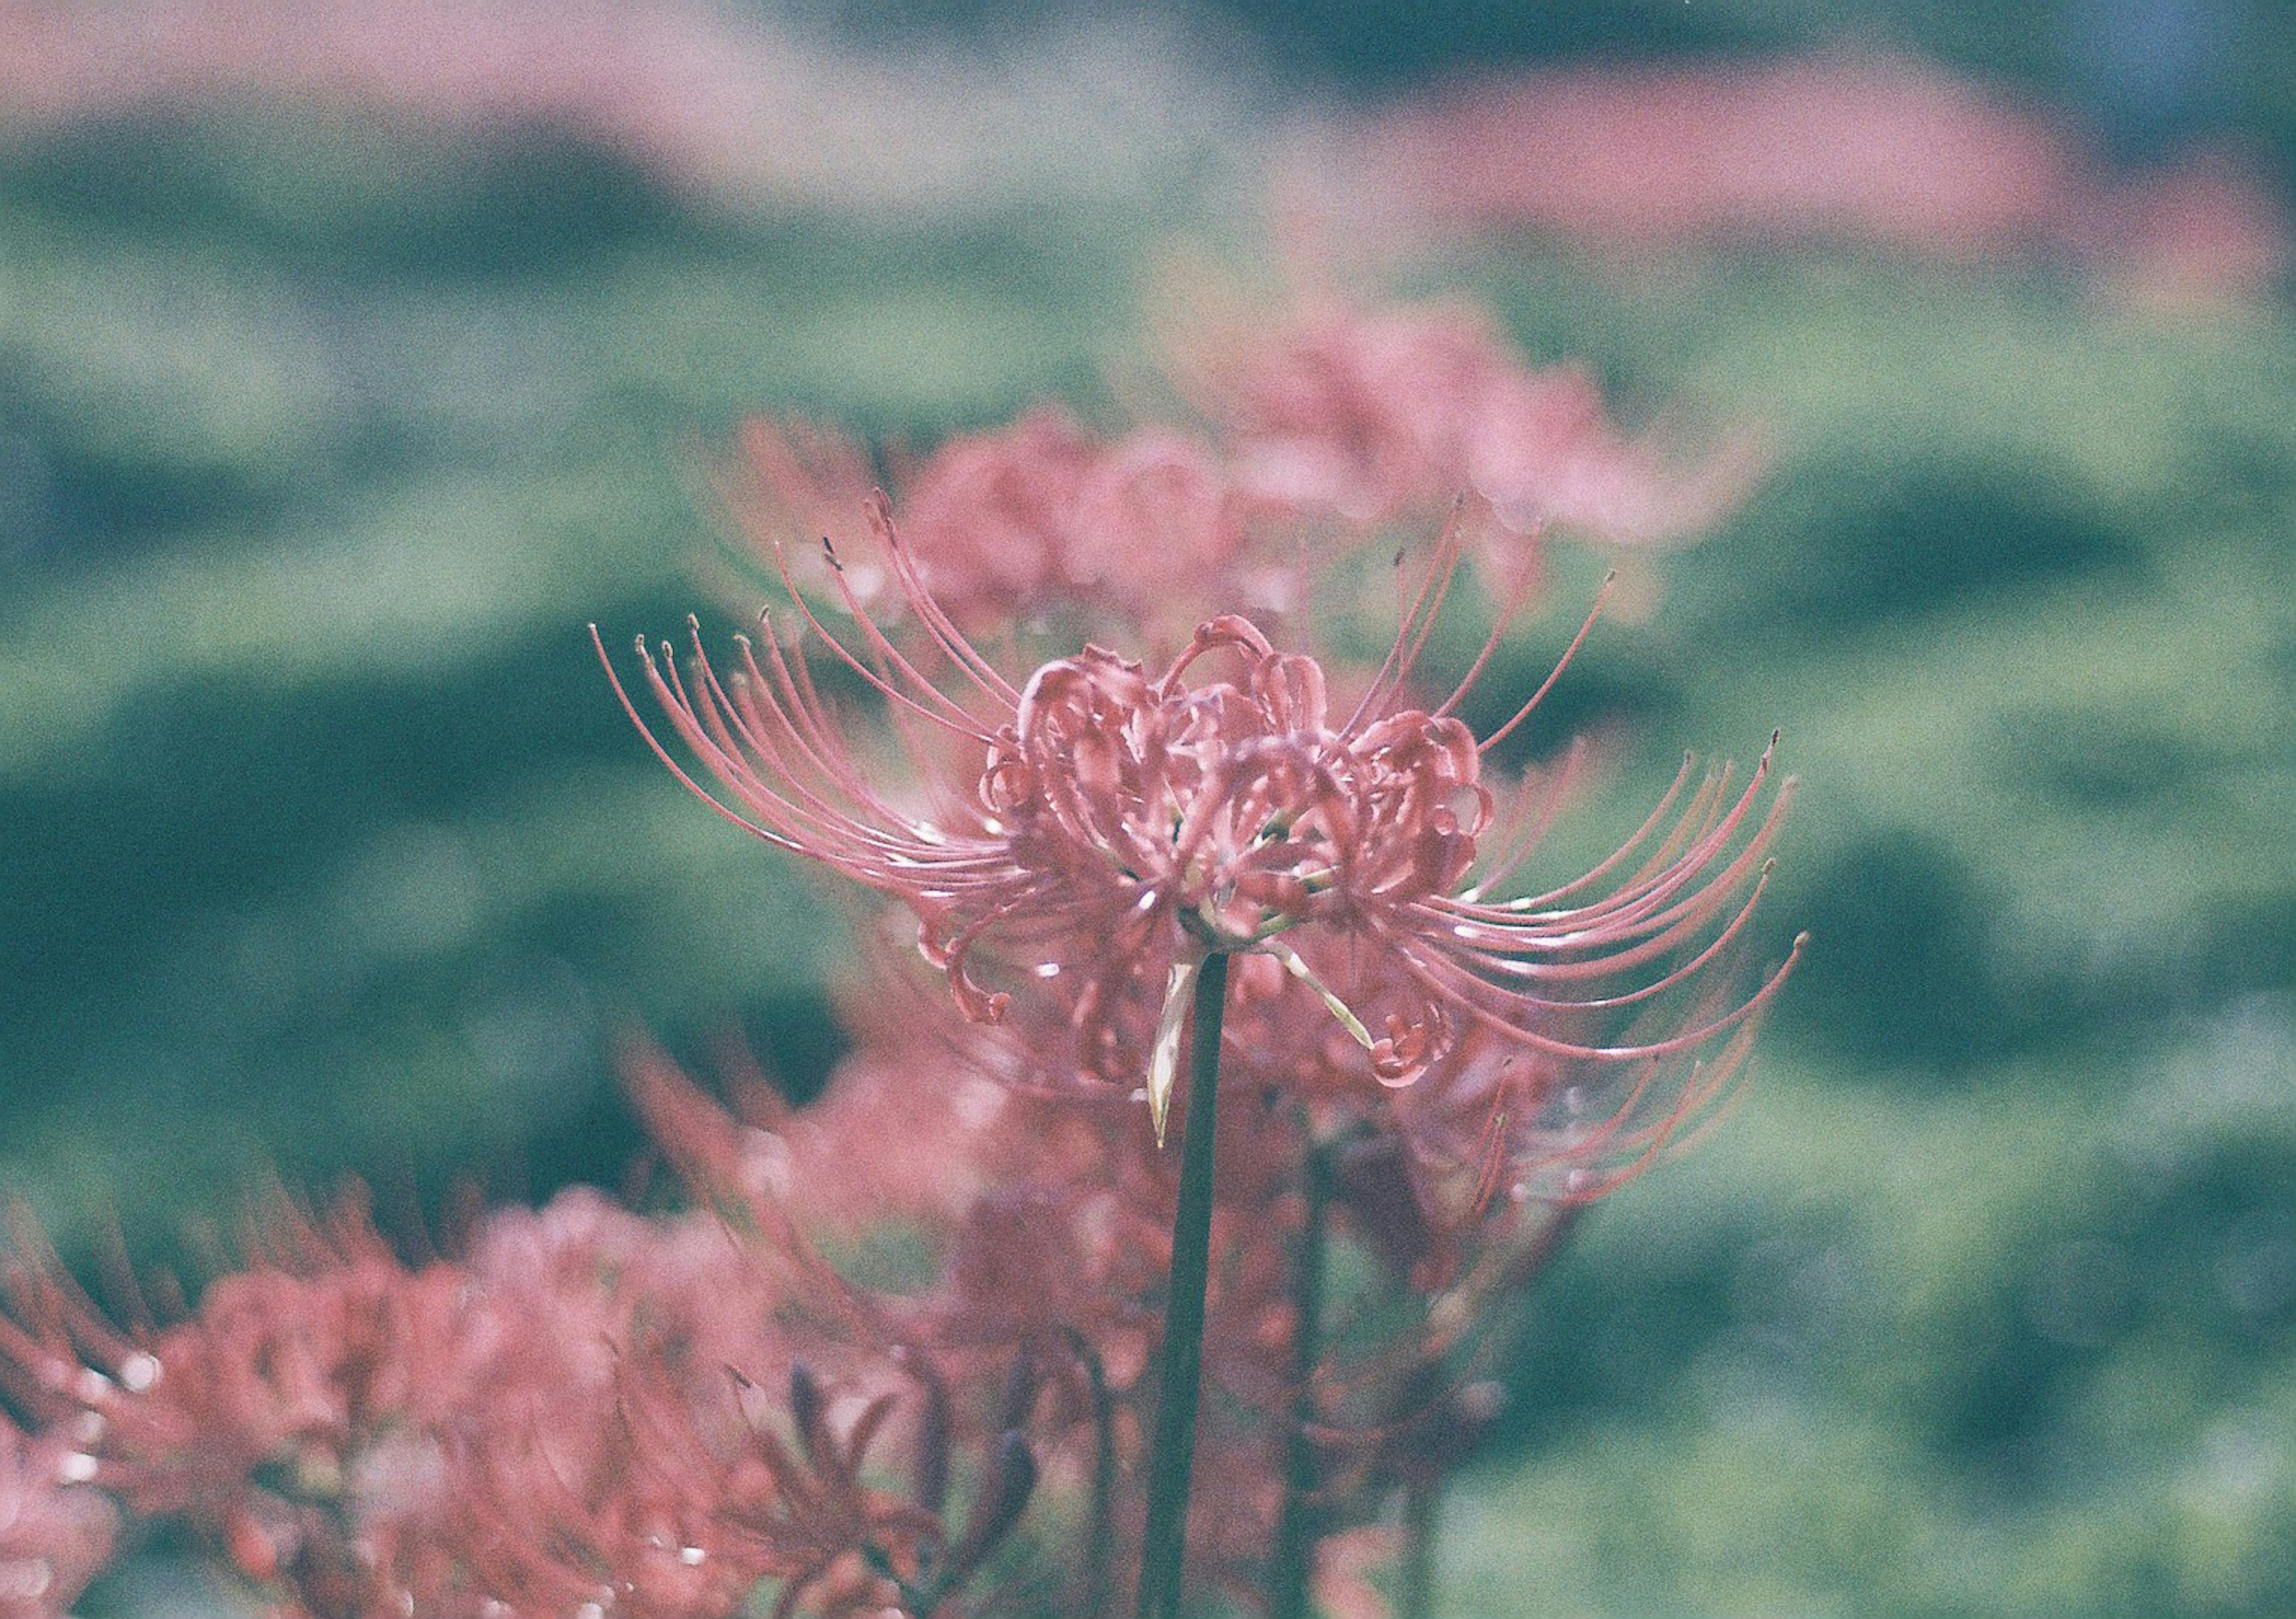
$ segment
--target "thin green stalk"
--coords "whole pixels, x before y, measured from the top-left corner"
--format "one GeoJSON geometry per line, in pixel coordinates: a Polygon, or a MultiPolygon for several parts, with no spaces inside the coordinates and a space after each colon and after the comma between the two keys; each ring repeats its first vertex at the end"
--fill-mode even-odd
{"type": "MultiPolygon", "coordinates": [[[[1480,1435],[1472,1418],[1456,1412],[1452,1419],[1465,1425],[1448,1453],[1423,1464],[1424,1469],[1406,1484],[1402,1506],[1402,1541],[1394,1619],[1428,1619],[1433,1609],[1437,1545],[1446,1476],[1468,1457],[1480,1435]]],[[[1507,1280],[1495,1291],[1499,1296],[1528,1297],[1533,1280],[1572,1233],[1587,1206],[1570,1205],[1554,1211],[1546,1225],[1511,1263],[1507,1280]]],[[[1516,1317],[1510,1329],[1519,1343],[1522,1319],[1516,1317]]]]}
{"type": "Polygon", "coordinates": [[[1148,1475],[1147,1517],[1137,1606],[1138,1619],[1176,1619],[1179,1608],[1200,1380],[1213,1194],[1218,1071],[1228,969],[1227,953],[1215,951],[1203,963],[1193,985],[1193,1027],[1181,1177],[1175,1216],[1160,1391],[1148,1475]]]}
{"type": "Polygon", "coordinates": [[[1112,1570],[1111,1556],[1115,1541],[1114,1502],[1117,1462],[1114,1429],[1114,1404],[1102,1361],[1081,1333],[1070,1329],[1070,1346],[1086,1370],[1091,1395],[1095,1443],[1083,1619],[1103,1619],[1108,1611],[1112,1570]]]}
{"type": "Polygon", "coordinates": [[[1434,1549],[1438,1536],[1442,1484],[1433,1477],[1413,1480],[1406,1487],[1404,1500],[1403,1543],[1396,1619],[1428,1619],[1433,1608],[1434,1549]]]}
{"type": "Polygon", "coordinates": [[[1322,1354],[1321,1329],[1324,1288],[1328,1211],[1332,1194],[1332,1171],[1324,1149],[1310,1145],[1304,1166],[1305,1217],[1294,1263],[1293,1286],[1296,1317],[1293,1364],[1294,1394],[1286,1442],[1284,1497],[1271,1559],[1271,1619],[1310,1619],[1310,1582],[1316,1547],[1322,1535],[1319,1454],[1313,1433],[1317,1418],[1313,1379],[1322,1354]]]}

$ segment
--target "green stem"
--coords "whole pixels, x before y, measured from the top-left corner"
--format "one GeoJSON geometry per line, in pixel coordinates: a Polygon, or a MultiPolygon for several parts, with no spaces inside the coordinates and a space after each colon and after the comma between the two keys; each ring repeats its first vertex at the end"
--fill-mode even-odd
{"type": "Polygon", "coordinates": [[[1304,1166],[1306,1214],[1296,1255],[1293,1281],[1296,1312],[1293,1364],[1294,1395],[1286,1439],[1284,1497],[1271,1560],[1270,1614],[1273,1619],[1309,1619],[1314,1554],[1323,1530],[1317,1496],[1321,1483],[1318,1450],[1312,1434],[1317,1417],[1313,1380],[1322,1354],[1321,1323],[1324,1299],[1328,1210],[1332,1194],[1332,1170],[1325,1151],[1310,1144],[1304,1166]]]}
{"type": "Polygon", "coordinates": [[[1203,963],[1195,981],[1182,1171],[1175,1215],[1160,1390],[1148,1476],[1147,1517],[1137,1606],[1138,1619],[1176,1619],[1180,1603],[1200,1380],[1213,1194],[1218,1070],[1229,961],[1225,952],[1214,952],[1203,963]]]}
{"type": "Polygon", "coordinates": [[[1114,1427],[1114,1405],[1102,1361],[1080,1332],[1070,1329],[1070,1345],[1086,1370],[1091,1395],[1095,1443],[1083,1619],[1103,1619],[1108,1609],[1112,1567],[1111,1556],[1115,1540],[1114,1500],[1117,1462],[1114,1427]]]}
{"type": "Polygon", "coordinates": [[[1432,1611],[1434,1548],[1438,1534],[1442,1484],[1432,1477],[1412,1481],[1406,1487],[1404,1502],[1403,1543],[1396,1619],[1428,1619],[1432,1611]]]}

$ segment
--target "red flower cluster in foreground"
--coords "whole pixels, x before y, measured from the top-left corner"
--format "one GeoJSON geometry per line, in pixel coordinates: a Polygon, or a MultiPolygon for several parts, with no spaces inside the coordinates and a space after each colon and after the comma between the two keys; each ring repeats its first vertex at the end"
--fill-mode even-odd
{"type": "Polygon", "coordinates": [[[413,1259],[379,1236],[356,1197],[322,1216],[280,1206],[194,1303],[123,1283],[102,1308],[23,1232],[0,1280],[0,1619],[60,1616],[136,1524],[183,1525],[278,1612],[322,1619],[701,1619],[1021,1615],[1176,1614],[1187,1590],[1285,1619],[1382,1610],[1372,1572],[1493,1416],[1486,1370],[1523,1290],[1580,1206],[1636,1174],[1726,1094],[1784,971],[1741,964],[1784,799],[1770,768],[1684,772],[1633,837],[1592,871],[1529,893],[1513,880],[1586,773],[1576,751],[1520,779],[1493,765],[1561,669],[1479,736],[1462,712],[1500,667],[1534,585],[1510,524],[1446,528],[1382,660],[1357,663],[1308,609],[1460,480],[1523,466],[1521,523],[1564,513],[1555,467],[1635,487],[1652,473],[1585,401],[1562,412],[1478,321],[1409,313],[1316,322],[1198,372],[1208,436],[1146,432],[1103,445],[1054,413],[942,450],[908,480],[915,543],[843,439],[792,425],[755,433],[745,514],[761,527],[824,515],[824,592],[798,587],[808,530],[772,528],[791,609],[724,660],[640,645],[665,763],[732,822],[875,893],[922,941],[929,973],[873,928],[849,1001],[851,1048],[820,1101],[795,1109],[744,1065],[721,1105],[649,1046],[627,1057],[631,1095],[690,1198],[676,1212],[638,1214],[586,1190],[488,1214],[413,1259]],[[1452,680],[1423,682],[1474,589],[1460,563],[1480,544],[1497,610],[1452,680]],[[1021,658],[1078,619],[1131,651],[1095,641],[1021,658]],[[1234,589],[1238,602],[1176,630],[1172,613],[1234,589]]]}

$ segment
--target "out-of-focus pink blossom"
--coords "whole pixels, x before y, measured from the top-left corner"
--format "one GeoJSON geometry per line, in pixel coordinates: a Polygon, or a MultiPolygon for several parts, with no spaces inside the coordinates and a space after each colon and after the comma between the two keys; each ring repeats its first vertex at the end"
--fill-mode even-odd
{"type": "Polygon", "coordinates": [[[1732,236],[1857,236],[1935,251],[1972,254],[2046,243],[2080,178],[2079,155],[2064,130],[1994,95],[1909,62],[1882,61],[1577,70],[1478,83],[1387,116],[1366,147],[1431,210],[1474,222],[1528,224],[1589,241],[1656,244],[1732,236]]]}
{"type": "Polygon", "coordinates": [[[866,52],[814,37],[786,17],[693,0],[0,0],[0,131],[235,105],[373,119],[464,138],[537,130],[571,134],[615,151],[669,186],[715,200],[892,211],[943,210],[991,200],[1043,204],[1047,195],[1121,195],[1191,157],[1219,159],[1246,122],[1242,100],[1194,65],[1173,33],[1140,20],[1101,19],[1049,35],[1032,31],[1027,51],[996,53],[866,52]]]}
{"type": "Polygon", "coordinates": [[[94,1478],[139,1511],[188,1514],[216,1529],[258,1579],[311,1552],[325,1501],[352,1500],[418,1511],[434,1486],[435,1455],[418,1438],[401,1444],[390,1436],[430,1432],[468,1393],[479,1334],[466,1335],[468,1302],[451,1266],[405,1267],[350,1203],[322,1222],[284,1209],[267,1224],[265,1248],[250,1269],[218,1280],[189,1319],[169,1327],[113,1329],[54,1272],[25,1268],[14,1277],[9,1360],[25,1403],[57,1421],[70,1417],[86,1428],[94,1478]]]}
{"type": "Polygon", "coordinates": [[[0,1411],[0,1619],[62,1619],[90,1581],[111,1558],[118,1516],[106,1497],[86,1485],[86,1457],[62,1431],[28,1435],[0,1411]]]}
{"type": "Polygon", "coordinates": [[[1384,1525],[1365,1525],[1331,1536],[1317,1548],[1314,1581],[1317,1608],[1332,1619],[1389,1619],[1393,1610],[1371,1575],[1392,1558],[1399,1543],[1396,1530],[1384,1525]]]}
{"type": "Polygon", "coordinates": [[[2189,309],[2252,298],[2284,278],[2292,262],[2292,225],[2255,176],[2226,152],[2209,153],[2148,178],[2130,181],[2108,188],[2079,218],[2070,233],[2107,289],[2133,306],[2161,310],[2189,309]]]}
{"type": "Polygon", "coordinates": [[[1477,81],[1393,110],[1348,134],[1340,168],[1366,182],[1374,209],[1437,229],[1529,227],[1595,247],[1642,250],[1699,242],[1856,241],[1966,262],[2005,258],[2073,257],[2112,282],[2129,281],[2207,302],[2254,298],[2287,267],[2290,226],[2259,184],[2221,154],[2154,181],[2124,182],[2111,174],[2076,124],[1923,63],[1888,57],[1625,68],[1580,68],[1477,81]]]}
{"type": "MultiPolygon", "coordinates": [[[[1404,523],[1435,527],[1467,496],[1460,520],[1478,531],[1475,551],[1503,594],[1520,601],[1537,582],[1545,531],[1626,545],[1678,541],[1712,527],[1750,489],[1763,457],[1748,432],[1693,456],[1657,433],[1632,437],[1614,423],[1594,382],[1575,366],[1532,367],[1488,315],[1470,304],[1365,306],[1311,295],[1282,310],[1171,323],[1167,341],[1174,380],[1215,429],[1210,438],[1156,428],[1097,438],[1061,411],[1040,407],[1004,429],[959,436],[895,471],[903,542],[917,577],[952,622],[983,637],[1076,626],[1164,650],[1184,644],[1192,626],[1226,610],[1299,626],[1327,577],[1360,558],[1379,529],[1404,523]]],[[[847,588],[873,611],[898,611],[901,583],[876,557],[865,520],[879,472],[860,444],[830,429],[790,420],[753,421],[744,431],[742,457],[723,482],[727,501],[758,554],[779,568],[785,550],[827,538],[847,588]]]]}
{"type": "Polygon", "coordinates": [[[1438,513],[1463,492],[1482,496],[1509,535],[1496,559],[1518,577],[1535,568],[1534,538],[1549,523],[1587,538],[1634,544],[1678,538],[1710,527],[1746,492],[1759,462],[1751,441],[1737,442],[1695,462],[1623,433],[1611,420],[1593,380],[1576,367],[1532,368],[1483,312],[1465,305],[1365,308],[1328,297],[1304,298],[1290,315],[1174,334],[1175,369],[1184,388],[1227,433],[1240,485],[1258,500],[1369,525],[1438,513]]]}
{"type": "MultiPolygon", "coordinates": [[[[959,623],[979,631],[1078,609],[1125,623],[1156,623],[1231,587],[1248,538],[1242,503],[1210,446],[1179,431],[1144,429],[1099,441],[1059,410],[1037,409],[1007,429],[950,438],[899,478],[904,540],[937,603],[959,623]]],[[[869,531],[863,519],[876,479],[865,453],[842,436],[802,423],[753,421],[744,432],[745,463],[729,482],[728,495],[755,541],[770,559],[777,546],[828,537],[854,569],[849,579],[866,600],[897,588],[894,580],[869,575],[869,531]]]]}
{"type": "Polygon", "coordinates": [[[177,1518],[211,1539],[245,1578],[312,1615],[490,1614],[567,1613],[586,1601],[666,1619],[709,1619],[729,1611],[784,1551],[725,1521],[728,1499],[764,1502],[775,1480],[756,1465],[744,1486],[727,1364],[777,1376],[791,1356],[778,1316],[785,1275],[712,1219],[647,1221],[579,1191],[542,1209],[489,1219],[470,1260],[403,1263],[350,1201],[321,1221],[283,1208],[266,1220],[251,1265],[216,1281],[182,1321],[113,1327],[47,1262],[18,1257],[0,1329],[0,1384],[73,1442],[78,1472],[143,1517],[177,1518]],[[631,1410],[680,1411],[680,1430],[725,1461],[709,1478],[682,1474],[632,1444],[631,1410]]]}
{"type": "Polygon", "coordinates": [[[581,130],[677,175],[730,163],[770,127],[742,130],[743,119],[766,113],[753,44],[703,8],[666,0],[624,5],[489,0],[473,5],[420,0],[357,5],[339,0],[215,0],[112,5],[33,4],[0,6],[0,91],[11,123],[191,107],[231,98],[360,109],[469,128],[529,124],[581,130]]]}
{"type": "MultiPolygon", "coordinates": [[[[881,1333],[945,1395],[950,1435],[980,1447],[1023,1428],[1047,1492],[1096,1530],[1062,1536],[1052,1562],[1081,1593],[1128,1584],[1141,1529],[1136,1469],[1169,1261],[1169,1229],[1178,1176],[1175,1155],[1160,1150],[1140,1110],[1118,1096],[1049,1096],[1011,1086],[1002,1066],[1028,1061],[1002,1030],[969,1031],[943,1002],[883,1021],[832,1080],[821,1127],[786,1162],[791,1179],[829,1174],[886,1149],[883,1129],[906,1129],[922,1152],[938,1152],[939,1177],[971,1194],[920,1229],[897,1217],[889,1226],[922,1239],[939,1270],[931,1286],[879,1300],[881,1333]],[[933,1096],[995,1074],[1000,1080],[961,1123],[933,1105],[933,1096]],[[872,1121],[834,1099],[849,1084],[883,1091],[889,1106],[872,1121]],[[912,1117],[898,1118],[902,1097],[917,1099],[912,1117]]],[[[1282,1498],[1280,1462],[1296,1320],[1286,1264],[1301,1217],[1293,1183],[1308,1143],[1300,1110],[1240,1094],[1223,1112],[1205,1376],[1218,1395],[1202,1427],[1189,1562],[1203,1583],[1248,1594],[1261,1577],[1282,1498]]],[[[641,1102],[665,1142],[733,1141],[745,1127],[649,1055],[641,1102]]],[[[695,1164],[672,1147],[672,1161],[712,1200],[782,1199],[719,1155],[695,1164]]],[[[1376,1497],[1348,1491],[1334,1514],[1347,1519],[1376,1509],[1376,1497]]],[[[775,1133],[796,1122],[767,1112],[775,1133]]]]}

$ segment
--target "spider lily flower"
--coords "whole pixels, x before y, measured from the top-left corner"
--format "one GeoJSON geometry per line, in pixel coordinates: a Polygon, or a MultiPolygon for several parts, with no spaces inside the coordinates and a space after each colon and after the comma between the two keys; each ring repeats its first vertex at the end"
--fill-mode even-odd
{"type": "Polygon", "coordinates": [[[1200,329],[1177,324],[1169,341],[1177,384],[1225,433],[1241,489],[1255,499],[1374,524],[1437,511],[1464,487],[1488,501],[1499,522],[1486,548],[1506,576],[1535,573],[1538,535],[1548,523],[1590,539],[1635,546],[1684,540],[1710,528],[1748,494],[1762,457],[1742,434],[1700,459],[1685,459],[1659,437],[1630,436],[1611,419],[1596,383],[1577,366],[1533,367],[1488,315],[1471,305],[1356,307],[1322,296],[1273,317],[1200,329]]]}
{"type": "MultiPolygon", "coordinates": [[[[912,466],[896,466],[907,546],[939,608],[956,622],[975,628],[1072,616],[1078,609],[1125,623],[1193,624],[1192,604],[1239,585],[1253,539],[1245,500],[1211,446],[1181,431],[1142,428],[1103,441],[1054,408],[1039,408],[998,430],[953,437],[912,466]]],[[[875,478],[865,449],[841,433],[800,421],[758,419],[743,428],[742,462],[724,478],[726,502],[770,563],[780,536],[794,529],[848,544],[862,539],[853,519],[865,511],[875,478]]],[[[853,582],[865,601],[898,585],[857,568],[853,582]]],[[[1253,581],[1259,594],[1282,593],[1280,568],[1253,581]]]]}
{"type": "Polygon", "coordinates": [[[924,758],[934,734],[983,761],[970,781],[941,779],[932,811],[875,779],[841,732],[803,654],[767,616],[722,674],[694,634],[691,661],[639,642],[644,681],[676,736],[724,792],[714,797],[648,727],[602,645],[598,651],[626,710],[673,773],[734,824],[906,904],[919,920],[921,946],[972,1019],[999,1022],[1019,990],[1053,998],[1077,1033],[1079,1066],[1095,1077],[1147,1087],[1156,1113],[1170,1082],[1177,1018],[1196,968],[1213,953],[1269,954],[1347,1030],[1380,1082],[1405,1085],[1459,1051],[1464,1031],[1538,1057],[1628,1064],[1695,1048],[1740,1025],[1775,991],[1783,966],[1750,999],[1676,1026],[1627,1034],[1725,953],[1749,920],[1785,794],[1771,794],[1769,752],[1740,786],[1726,768],[1694,783],[1686,771],[1637,837],[1586,876],[1532,897],[1489,900],[1530,840],[1502,830],[1483,756],[1523,720],[1553,681],[1481,740],[1456,714],[1467,682],[1434,708],[1411,707],[1403,696],[1456,567],[1456,540],[1447,538],[1381,669],[1349,712],[1334,706],[1316,660],[1280,651],[1245,617],[1214,617],[1159,672],[1094,645],[1011,682],[964,636],[928,591],[881,495],[867,509],[883,554],[944,676],[938,682],[873,621],[832,553],[832,576],[855,628],[840,640],[791,585],[798,612],[835,659],[879,696],[924,758]],[[1121,1011],[1160,984],[1162,1018],[1149,1051],[1121,1011]]]}

